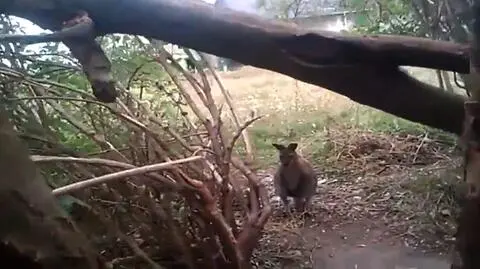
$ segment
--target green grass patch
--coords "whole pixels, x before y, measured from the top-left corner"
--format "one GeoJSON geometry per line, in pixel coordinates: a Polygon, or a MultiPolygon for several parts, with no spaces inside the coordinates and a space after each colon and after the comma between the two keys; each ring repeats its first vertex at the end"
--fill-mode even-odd
{"type": "Polygon", "coordinates": [[[384,112],[364,106],[358,105],[352,108],[333,115],[327,111],[290,112],[283,115],[271,115],[256,123],[249,130],[249,134],[256,150],[256,158],[259,164],[264,167],[272,166],[277,163],[277,152],[271,143],[286,143],[295,142],[299,143],[299,148],[303,155],[307,155],[312,161],[319,162],[323,162],[332,157],[333,144],[328,138],[328,128],[336,128],[355,129],[395,135],[423,135],[428,134],[429,139],[435,139],[443,141],[449,144],[454,144],[456,137],[451,134],[400,118],[384,112]]]}

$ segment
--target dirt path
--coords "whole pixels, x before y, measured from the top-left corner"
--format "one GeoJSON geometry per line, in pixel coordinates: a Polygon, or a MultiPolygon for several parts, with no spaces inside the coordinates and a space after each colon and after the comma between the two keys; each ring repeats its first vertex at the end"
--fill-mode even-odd
{"type": "Polygon", "coordinates": [[[391,178],[386,177],[372,187],[370,180],[349,180],[340,182],[336,179],[326,179],[319,185],[313,205],[313,217],[307,217],[296,215],[284,216],[282,212],[279,199],[274,195],[271,183],[272,171],[266,171],[260,175],[269,190],[274,211],[271,219],[265,228],[265,234],[257,253],[256,268],[278,268],[293,269],[301,268],[324,269],[445,269],[450,268],[450,249],[453,245],[442,232],[436,236],[434,232],[424,232],[430,229],[427,222],[420,222],[424,215],[412,211],[398,212],[398,205],[408,203],[416,210],[428,211],[424,197],[408,192],[408,188],[393,187],[392,181],[397,183],[402,177],[411,178],[411,176],[398,174],[391,178]],[[415,217],[409,217],[413,212],[415,217]],[[411,200],[407,197],[420,200],[411,200]]]}
{"type": "Polygon", "coordinates": [[[319,269],[424,269],[448,269],[449,265],[448,256],[437,254],[428,254],[420,250],[405,246],[399,238],[391,237],[383,237],[385,232],[383,229],[373,229],[362,227],[357,224],[350,224],[338,231],[333,231],[323,237],[323,241],[328,241],[325,246],[312,251],[312,268],[319,269]],[[336,238],[345,238],[342,242],[336,238]]]}
{"type": "MultiPolygon", "coordinates": [[[[275,264],[259,264],[257,268],[283,268],[287,269],[302,268],[325,269],[448,269],[450,265],[448,254],[424,251],[418,248],[406,245],[404,240],[400,237],[389,233],[387,227],[383,227],[367,220],[325,228],[315,224],[315,220],[305,220],[306,226],[291,230],[287,228],[278,232],[279,237],[271,242],[277,245],[278,249],[270,253],[271,262],[276,260],[275,264]]],[[[277,216],[273,222],[278,221],[288,225],[289,217],[283,217],[277,216]]]]}
{"type": "Polygon", "coordinates": [[[448,261],[442,257],[437,257],[431,255],[427,256],[421,253],[412,252],[412,250],[379,245],[362,248],[345,248],[337,250],[334,257],[328,257],[326,252],[319,251],[314,254],[314,261],[313,268],[324,269],[409,269],[448,269],[450,265],[448,261]]]}

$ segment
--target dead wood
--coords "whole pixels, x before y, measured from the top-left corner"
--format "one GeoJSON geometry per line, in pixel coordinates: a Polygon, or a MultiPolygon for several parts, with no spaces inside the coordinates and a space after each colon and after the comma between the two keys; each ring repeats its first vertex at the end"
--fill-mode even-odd
{"type": "Polygon", "coordinates": [[[54,5],[48,0],[27,1],[11,1],[0,4],[0,12],[15,15],[29,19],[47,29],[58,30],[61,23],[78,10],[85,10],[95,23],[97,34],[121,33],[132,34],[163,40],[235,60],[239,62],[279,72],[307,82],[321,86],[349,97],[355,101],[407,119],[459,134],[461,130],[461,121],[463,117],[462,97],[446,93],[435,87],[419,82],[397,69],[398,65],[411,65],[469,73],[468,50],[466,46],[447,42],[408,37],[382,36],[348,36],[323,32],[306,32],[294,25],[261,19],[255,16],[239,13],[225,9],[216,9],[198,1],[145,0],[119,3],[113,0],[93,1],[59,1],[54,5]]]}

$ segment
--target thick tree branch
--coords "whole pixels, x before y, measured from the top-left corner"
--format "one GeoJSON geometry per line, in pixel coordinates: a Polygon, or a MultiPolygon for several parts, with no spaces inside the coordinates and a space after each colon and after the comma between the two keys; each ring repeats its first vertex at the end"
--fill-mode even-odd
{"type": "Polygon", "coordinates": [[[0,35],[0,42],[20,42],[26,44],[30,44],[48,42],[61,42],[69,40],[74,41],[89,39],[95,39],[95,34],[93,22],[91,20],[73,25],[70,27],[66,27],[59,31],[47,34],[33,35],[7,34],[0,35]]]}
{"type": "Polygon", "coordinates": [[[100,34],[113,33],[121,33],[141,35],[151,38],[159,39],[238,61],[242,63],[279,72],[309,83],[315,84],[349,97],[353,100],[385,111],[407,119],[456,133],[460,133],[463,116],[462,97],[443,93],[440,89],[418,82],[397,69],[396,65],[413,65],[468,73],[469,68],[467,47],[451,43],[418,38],[385,36],[356,37],[324,32],[308,33],[292,24],[264,20],[256,16],[239,13],[225,9],[216,9],[199,1],[147,0],[129,1],[99,0],[57,0],[55,6],[48,0],[26,1],[13,0],[0,3],[0,12],[15,15],[29,19],[43,27],[53,29],[68,15],[77,10],[86,10],[95,23],[96,29],[100,34]]]}
{"type": "Polygon", "coordinates": [[[0,35],[0,42],[20,42],[28,44],[47,42],[64,42],[69,48],[73,56],[82,64],[82,68],[92,86],[94,95],[101,101],[110,103],[115,101],[117,94],[115,87],[115,83],[111,76],[111,63],[96,40],[95,41],[96,33],[94,23],[85,11],[78,10],[75,16],[67,21],[62,22],[62,29],[53,33],[38,35],[0,35]]]}

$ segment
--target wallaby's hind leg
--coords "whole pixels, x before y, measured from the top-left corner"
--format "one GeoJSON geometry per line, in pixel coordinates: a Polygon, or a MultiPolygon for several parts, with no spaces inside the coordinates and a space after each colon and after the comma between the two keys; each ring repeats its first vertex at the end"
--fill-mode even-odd
{"type": "Polygon", "coordinates": [[[301,197],[296,197],[294,198],[295,210],[299,213],[301,213],[305,211],[305,199],[301,197]]]}
{"type": "Polygon", "coordinates": [[[284,212],[286,213],[290,212],[289,207],[289,202],[287,196],[282,196],[281,198],[283,209],[284,212]]]}
{"type": "Polygon", "coordinates": [[[311,201],[313,196],[308,196],[310,197],[306,197],[305,200],[305,211],[310,212],[312,208],[312,201],[311,201]]]}
{"type": "Polygon", "coordinates": [[[311,201],[312,197],[310,196],[311,197],[299,198],[295,198],[295,207],[297,212],[300,213],[305,214],[309,214],[311,210],[311,201]]]}
{"type": "Polygon", "coordinates": [[[289,206],[288,195],[288,191],[282,183],[280,171],[277,171],[274,177],[274,180],[275,194],[278,195],[281,200],[284,213],[289,213],[289,206]]]}
{"type": "Polygon", "coordinates": [[[290,213],[289,207],[289,203],[287,195],[287,192],[285,188],[281,187],[280,189],[279,196],[282,202],[283,209],[284,213],[290,213]]]}

